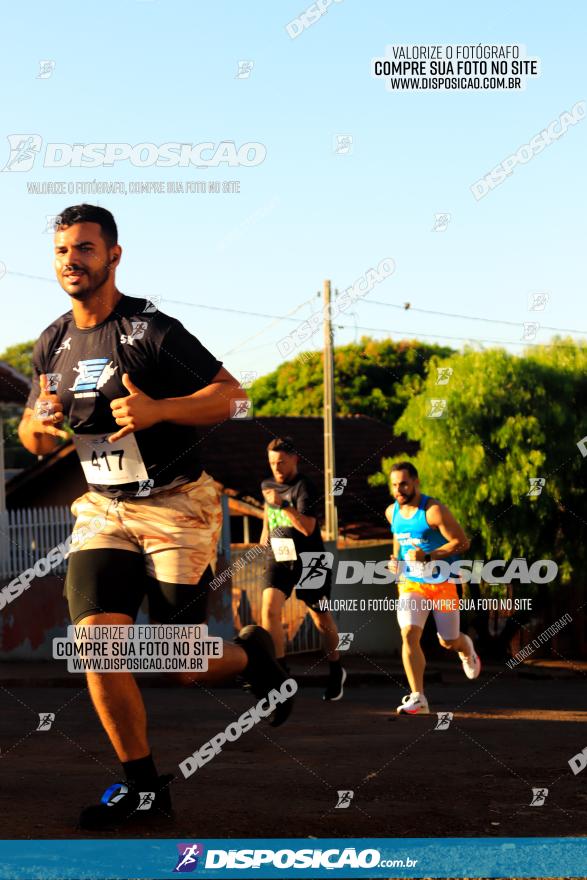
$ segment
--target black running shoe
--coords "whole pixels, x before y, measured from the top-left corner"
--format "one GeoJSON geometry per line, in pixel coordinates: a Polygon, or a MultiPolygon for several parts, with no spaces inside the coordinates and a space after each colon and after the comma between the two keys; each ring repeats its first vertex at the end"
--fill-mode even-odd
{"type": "Polygon", "coordinates": [[[341,665],[337,668],[330,670],[329,677],[326,689],[323,695],[323,700],[328,701],[339,701],[343,696],[344,690],[344,686],[347,676],[346,670],[341,665]]]}
{"type": "MultiPolygon", "coordinates": [[[[260,699],[265,698],[272,689],[279,690],[285,681],[292,677],[287,674],[276,660],[273,642],[270,634],[260,626],[249,625],[243,628],[234,641],[243,648],[247,655],[248,663],[242,675],[249,685],[254,695],[260,699]]],[[[293,696],[285,701],[278,703],[269,719],[269,725],[278,726],[284,723],[290,714],[293,706],[293,696]]]]}
{"type": "Polygon", "coordinates": [[[89,830],[99,830],[117,826],[131,819],[160,820],[174,817],[169,788],[174,775],[159,776],[151,791],[141,791],[129,782],[112,784],[102,795],[100,803],[84,808],[80,814],[79,828],[89,830]]]}

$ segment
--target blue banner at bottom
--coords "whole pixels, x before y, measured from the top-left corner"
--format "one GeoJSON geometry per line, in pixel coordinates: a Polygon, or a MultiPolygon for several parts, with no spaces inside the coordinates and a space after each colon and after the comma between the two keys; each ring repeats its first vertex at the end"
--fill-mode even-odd
{"type": "Polygon", "coordinates": [[[183,874],[209,878],[321,878],[475,878],[552,878],[587,877],[587,838],[394,838],[278,839],[212,839],[190,840],[148,839],[115,840],[0,840],[0,879],[9,880],[115,880],[170,878],[183,874]]]}

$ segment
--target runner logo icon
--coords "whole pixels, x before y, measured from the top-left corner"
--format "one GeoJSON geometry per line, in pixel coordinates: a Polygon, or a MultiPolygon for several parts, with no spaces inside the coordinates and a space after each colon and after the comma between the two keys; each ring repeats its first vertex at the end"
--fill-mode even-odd
{"type": "Polygon", "coordinates": [[[37,154],[40,150],[42,145],[42,139],[39,135],[33,134],[28,134],[21,135],[13,134],[8,136],[10,151],[9,157],[2,171],[31,171],[37,154]]]}
{"type": "Polygon", "coordinates": [[[337,477],[332,478],[331,491],[332,496],[338,496],[342,495],[347,484],[347,477],[337,477]]]}
{"type": "Polygon", "coordinates": [[[183,843],[177,844],[178,854],[178,861],[172,872],[193,872],[197,866],[199,857],[203,855],[204,848],[202,844],[193,844],[183,843]]]}
{"type": "Polygon", "coordinates": [[[147,791],[139,791],[140,801],[137,810],[141,811],[148,810],[152,807],[155,797],[155,792],[147,791]]]}
{"type": "Polygon", "coordinates": [[[142,339],[148,326],[148,322],[138,322],[132,321],[132,332],[129,334],[122,334],[120,338],[121,343],[132,345],[134,340],[138,340],[142,339]]]}
{"type": "Polygon", "coordinates": [[[147,497],[149,496],[154,485],[154,479],[148,479],[146,480],[139,481],[139,487],[135,497],[147,497]]]}
{"type": "Polygon", "coordinates": [[[328,571],[332,569],[333,563],[333,553],[326,551],[307,551],[299,553],[303,568],[302,573],[298,583],[296,589],[310,589],[319,588],[324,585],[328,571]]]}
{"type": "Polygon", "coordinates": [[[338,809],[346,809],[349,807],[354,796],[354,790],[341,790],[337,792],[338,796],[338,801],[335,808],[338,809]]]}
{"type": "Polygon", "coordinates": [[[437,722],[434,730],[444,730],[448,729],[453,718],[453,712],[438,712],[437,715],[437,722]]]}
{"type": "Polygon", "coordinates": [[[530,806],[540,806],[544,805],[549,790],[546,788],[532,788],[532,798],[530,806]]]}
{"type": "Polygon", "coordinates": [[[36,729],[37,731],[41,731],[50,730],[53,722],[55,719],[55,713],[39,713],[39,723],[36,729]]]}
{"type": "Polygon", "coordinates": [[[338,651],[344,651],[349,650],[354,639],[354,633],[350,632],[346,633],[339,632],[339,638],[337,648],[338,651]]]}
{"type": "Polygon", "coordinates": [[[54,353],[57,354],[63,351],[67,350],[71,350],[71,341],[72,337],[70,336],[62,342],[58,348],[56,349],[54,353]]]}
{"type": "Polygon", "coordinates": [[[48,393],[52,394],[56,394],[58,391],[59,382],[61,381],[62,375],[61,373],[46,373],[47,381],[47,389],[48,393]]]}
{"type": "Polygon", "coordinates": [[[104,386],[114,374],[119,367],[112,367],[112,362],[105,358],[93,358],[95,359],[82,360],[78,361],[78,366],[72,369],[78,374],[73,385],[69,390],[74,392],[75,397],[98,397],[98,390],[104,386]]]}

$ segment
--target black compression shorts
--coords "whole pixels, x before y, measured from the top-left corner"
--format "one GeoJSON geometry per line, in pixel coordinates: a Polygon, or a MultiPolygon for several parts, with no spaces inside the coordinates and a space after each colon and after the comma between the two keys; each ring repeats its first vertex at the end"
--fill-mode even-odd
{"type": "MultiPolygon", "coordinates": [[[[282,591],[288,599],[299,581],[302,574],[303,567],[300,558],[290,562],[278,562],[268,555],[263,572],[263,589],[271,587],[282,591]]],[[[324,584],[318,587],[305,587],[296,589],[296,597],[304,602],[310,609],[318,611],[322,610],[319,605],[320,600],[324,598],[330,598],[332,582],[332,570],[327,570],[324,584]]],[[[311,579],[307,583],[312,584],[311,579]]]]}
{"type": "Polygon", "coordinates": [[[76,624],[89,615],[104,613],[118,613],[128,615],[134,621],[144,598],[148,598],[149,616],[152,621],[161,623],[194,624],[205,623],[207,616],[207,603],[210,582],[213,578],[211,567],[207,567],[198,583],[185,585],[164,583],[146,575],[143,554],[117,549],[90,549],[73,553],[69,560],[65,588],[72,623],[76,624]]]}

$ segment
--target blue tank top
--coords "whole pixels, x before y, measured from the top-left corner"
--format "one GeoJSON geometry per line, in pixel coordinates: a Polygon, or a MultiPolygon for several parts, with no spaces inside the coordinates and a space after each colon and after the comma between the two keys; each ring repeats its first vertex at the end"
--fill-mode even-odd
{"type": "MultiPolygon", "coordinates": [[[[432,577],[424,571],[424,565],[430,574],[434,563],[413,562],[405,561],[405,554],[412,549],[420,549],[425,553],[429,553],[447,543],[445,539],[439,530],[430,526],[427,521],[425,507],[430,497],[422,494],[417,512],[412,517],[407,518],[402,515],[397,500],[394,504],[391,525],[391,531],[399,543],[399,552],[398,559],[404,562],[403,575],[406,579],[421,583],[426,582],[443,582],[447,579],[437,569],[432,577]]],[[[456,554],[443,559],[449,564],[459,558],[456,554]]]]}

